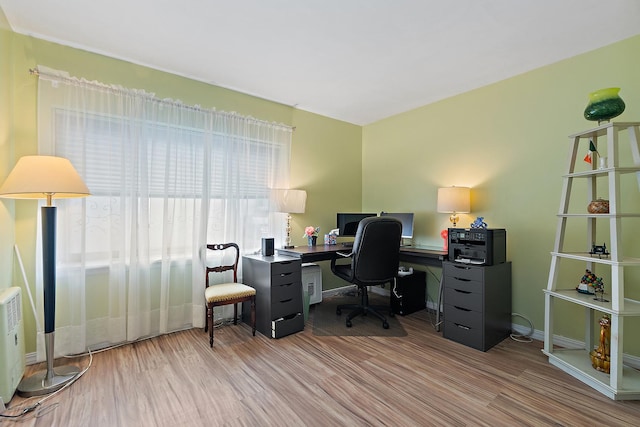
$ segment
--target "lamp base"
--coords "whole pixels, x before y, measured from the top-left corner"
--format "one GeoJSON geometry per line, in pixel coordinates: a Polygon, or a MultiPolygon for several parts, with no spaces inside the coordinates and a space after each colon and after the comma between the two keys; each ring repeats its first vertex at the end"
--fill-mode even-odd
{"type": "Polygon", "coordinates": [[[29,377],[22,379],[17,388],[17,392],[20,396],[25,397],[39,396],[55,392],[76,378],[80,371],[79,367],[71,366],[62,366],[53,369],[53,375],[47,378],[47,370],[39,371],[29,377]]]}

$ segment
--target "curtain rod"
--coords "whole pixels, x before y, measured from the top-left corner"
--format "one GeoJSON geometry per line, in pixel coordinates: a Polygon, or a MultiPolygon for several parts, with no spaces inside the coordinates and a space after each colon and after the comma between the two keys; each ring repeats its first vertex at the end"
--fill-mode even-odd
{"type": "MultiPolygon", "coordinates": [[[[214,108],[205,108],[195,105],[187,105],[181,102],[171,99],[161,99],[156,97],[154,93],[143,91],[148,97],[155,102],[174,106],[178,106],[200,112],[211,112],[231,117],[238,117],[245,120],[266,125],[280,127],[291,131],[295,131],[297,127],[279,123],[271,122],[255,118],[250,116],[246,116],[233,112],[219,111],[214,108]]],[[[43,72],[37,68],[28,68],[29,73],[38,77],[43,76],[62,81],[76,82],[80,81],[84,84],[98,88],[120,93],[128,94],[132,91],[124,88],[95,81],[90,81],[83,78],[69,77],[43,72]]]]}

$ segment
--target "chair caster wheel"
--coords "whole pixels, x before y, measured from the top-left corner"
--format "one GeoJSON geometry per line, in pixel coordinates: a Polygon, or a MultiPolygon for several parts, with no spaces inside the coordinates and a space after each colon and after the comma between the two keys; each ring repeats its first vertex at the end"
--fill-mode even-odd
{"type": "Polygon", "coordinates": [[[348,327],[352,327],[352,322],[349,320],[346,321],[346,326],[348,327]]]}
{"type": "Polygon", "coordinates": [[[341,315],[341,310],[342,309],[338,308],[336,310],[336,315],[341,315]]]}
{"type": "Polygon", "coordinates": [[[389,329],[389,325],[387,321],[384,321],[383,324],[383,328],[385,329],[389,329]]]}
{"type": "Polygon", "coordinates": [[[389,317],[395,317],[395,313],[392,311],[389,312],[389,317]]]}

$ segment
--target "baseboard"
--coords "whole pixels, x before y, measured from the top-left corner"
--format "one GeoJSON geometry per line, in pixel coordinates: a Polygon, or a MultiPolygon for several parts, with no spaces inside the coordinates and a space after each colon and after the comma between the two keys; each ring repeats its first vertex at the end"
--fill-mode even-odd
{"type": "Polygon", "coordinates": [[[31,353],[27,353],[25,356],[25,361],[26,365],[32,365],[38,363],[37,360],[37,353],[35,352],[31,353]]]}

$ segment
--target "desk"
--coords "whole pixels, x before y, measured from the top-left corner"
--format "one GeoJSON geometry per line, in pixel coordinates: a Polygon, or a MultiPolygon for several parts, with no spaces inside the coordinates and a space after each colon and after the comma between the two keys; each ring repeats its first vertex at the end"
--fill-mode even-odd
{"type": "MultiPolygon", "coordinates": [[[[288,249],[280,248],[276,249],[278,254],[297,258],[300,258],[302,263],[330,260],[338,257],[337,252],[350,253],[351,247],[339,245],[298,246],[288,249]]],[[[431,247],[409,246],[404,246],[400,248],[400,260],[406,262],[428,266],[442,267],[442,262],[447,260],[449,253],[441,249],[431,247]]],[[[440,310],[442,295],[443,280],[441,275],[439,285],[438,294],[436,322],[436,331],[440,331],[440,310]]]]}

